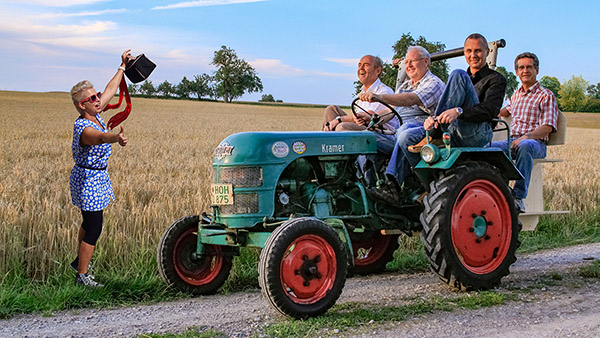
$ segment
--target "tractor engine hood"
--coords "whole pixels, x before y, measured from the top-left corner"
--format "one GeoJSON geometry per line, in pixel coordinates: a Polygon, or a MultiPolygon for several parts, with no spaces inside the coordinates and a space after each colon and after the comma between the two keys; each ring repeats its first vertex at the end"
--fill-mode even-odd
{"type": "Polygon", "coordinates": [[[357,132],[244,132],[231,135],[224,139],[214,151],[213,166],[242,164],[247,165],[271,163],[290,163],[299,157],[314,156],[348,155],[353,154],[377,154],[377,149],[375,136],[373,132],[365,131],[357,132]]]}

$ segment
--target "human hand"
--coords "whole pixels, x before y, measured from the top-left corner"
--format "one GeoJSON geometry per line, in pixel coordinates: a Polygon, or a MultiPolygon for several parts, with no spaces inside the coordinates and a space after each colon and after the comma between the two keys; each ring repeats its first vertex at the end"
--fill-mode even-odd
{"type": "Polygon", "coordinates": [[[502,108],[499,113],[499,117],[508,117],[512,114],[505,108],[502,108]]]}
{"type": "Polygon", "coordinates": [[[356,112],[356,116],[354,116],[354,122],[358,124],[359,125],[367,126],[370,123],[371,119],[371,115],[368,115],[374,113],[373,111],[369,111],[369,114],[368,114],[364,112],[356,112]]]}
{"type": "Polygon", "coordinates": [[[360,93],[359,97],[361,101],[369,102],[373,102],[373,100],[378,98],[379,97],[375,94],[371,92],[360,93]]]}
{"type": "Polygon", "coordinates": [[[435,118],[431,116],[427,118],[424,123],[424,129],[426,130],[430,130],[434,128],[437,128],[437,124],[438,125],[435,118]]]}
{"type": "Polygon", "coordinates": [[[448,124],[455,120],[458,116],[459,115],[455,108],[451,108],[451,109],[446,110],[440,114],[437,118],[437,122],[441,123],[448,124]]]}
{"type": "Polygon", "coordinates": [[[124,129],[122,125],[120,128],[120,131],[118,135],[118,142],[120,146],[126,146],[128,140],[126,136],[124,136],[124,129]]]}
{"type": "Polygon", "coordinates": [[[405,58],[397,58],[399,59],[394,59],[392,63],[393,67],[399,67],[399,65],[403,60],[405,58]]]}
{"type": "Polygon", "coordinates": [[[528,138],[526,135],[524,135],[512,141],[511,146],[511,150],[516,150],[518,146],[521,141],[528,138]]]}
{"type": "Polygon", "coordinates": [[[125,67],[130,59],[134,59],[135,58],[131,56],[129,52],[131,51],[131,49],[127,49],[121,56],[122,63],[121,66],[124,67],[125,67]]]}

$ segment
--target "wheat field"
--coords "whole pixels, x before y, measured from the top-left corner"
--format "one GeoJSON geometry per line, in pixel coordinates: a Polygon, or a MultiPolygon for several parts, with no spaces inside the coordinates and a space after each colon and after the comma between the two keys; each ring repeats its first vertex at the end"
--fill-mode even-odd
{"type": "MultiPolygon", "coordinates": [[[[133,98],[133,112],[123,124],[129,143],[125,148],[114,145],[108,168],[116,198],[104,212],[104,227],[95,259],[112,266],[128,266],[136,255],[153,253],[160,237],[169,224],[183,216],[199,213],[209,207],[208,195],[213,151],[222,139],[233,133],[246,131],[319,130],[322,108],[248,105],[190,101],[133,98]]],[[[80,212],[70,202],[69,175],[73,164],[71,148],[73,122],[78,116],[67,93],[33,93],[0,91],[0,278],[17,269],[25,269],[26,275],[39,280],[65,265],[75,254],[77,231],[81,222],[80,212]]],[[[546,165],[545,201],[549,208],[570,210],[574,215],[596,213],[600,195],[599,147],[589,141],[600,139],[600,129],[578,127],[600,125],[600,115],[577,115],[575,127],[569,127],[567,145],[550,147],[548,157],[565,159],[562,163],[546,165]]],[[[105,122],[115,111],[104,116],[105,122]]]]}

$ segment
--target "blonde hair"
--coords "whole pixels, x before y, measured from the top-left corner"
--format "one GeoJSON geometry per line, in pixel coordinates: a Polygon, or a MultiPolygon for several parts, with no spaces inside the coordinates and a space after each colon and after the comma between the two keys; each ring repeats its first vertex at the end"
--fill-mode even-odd
{"type": "Polygon", "coordinates": [[[90,88],[93,88],[93,84],[91,82],[87,80],[83,80],[72,87],[70,94],[74,105],[79,113],[82,114],[83,112],[78,105],[78,103],[82,100],[86,97],[82,97],[84,91],[90,88]]]}

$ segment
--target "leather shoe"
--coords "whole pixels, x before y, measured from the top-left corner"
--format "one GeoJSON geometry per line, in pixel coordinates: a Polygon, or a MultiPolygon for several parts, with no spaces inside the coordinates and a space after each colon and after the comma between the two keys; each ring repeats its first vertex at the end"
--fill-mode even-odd
{"type": "MultiPolygon", "coordinates": [[[[420,153],[421,150],[423,146],[427,144],[427,139],[423,138],[418,144],[410,146],[408,146],[408,151],[412,153],[420,153]]],[[[429,139],[429,143],[435,146],[440,146],[444,145],[442,139],[432,139],[430,135],[429,139]]]]}
{"type": "Polygon", "coordinates": [[[390,204],[398,204],[400,201],[400,197],[398,192],[396,188],[392,182],[386,182],[378,187],[375,187],[368,189],[370,193],[378,199],[386,202],[390,204]]]}

